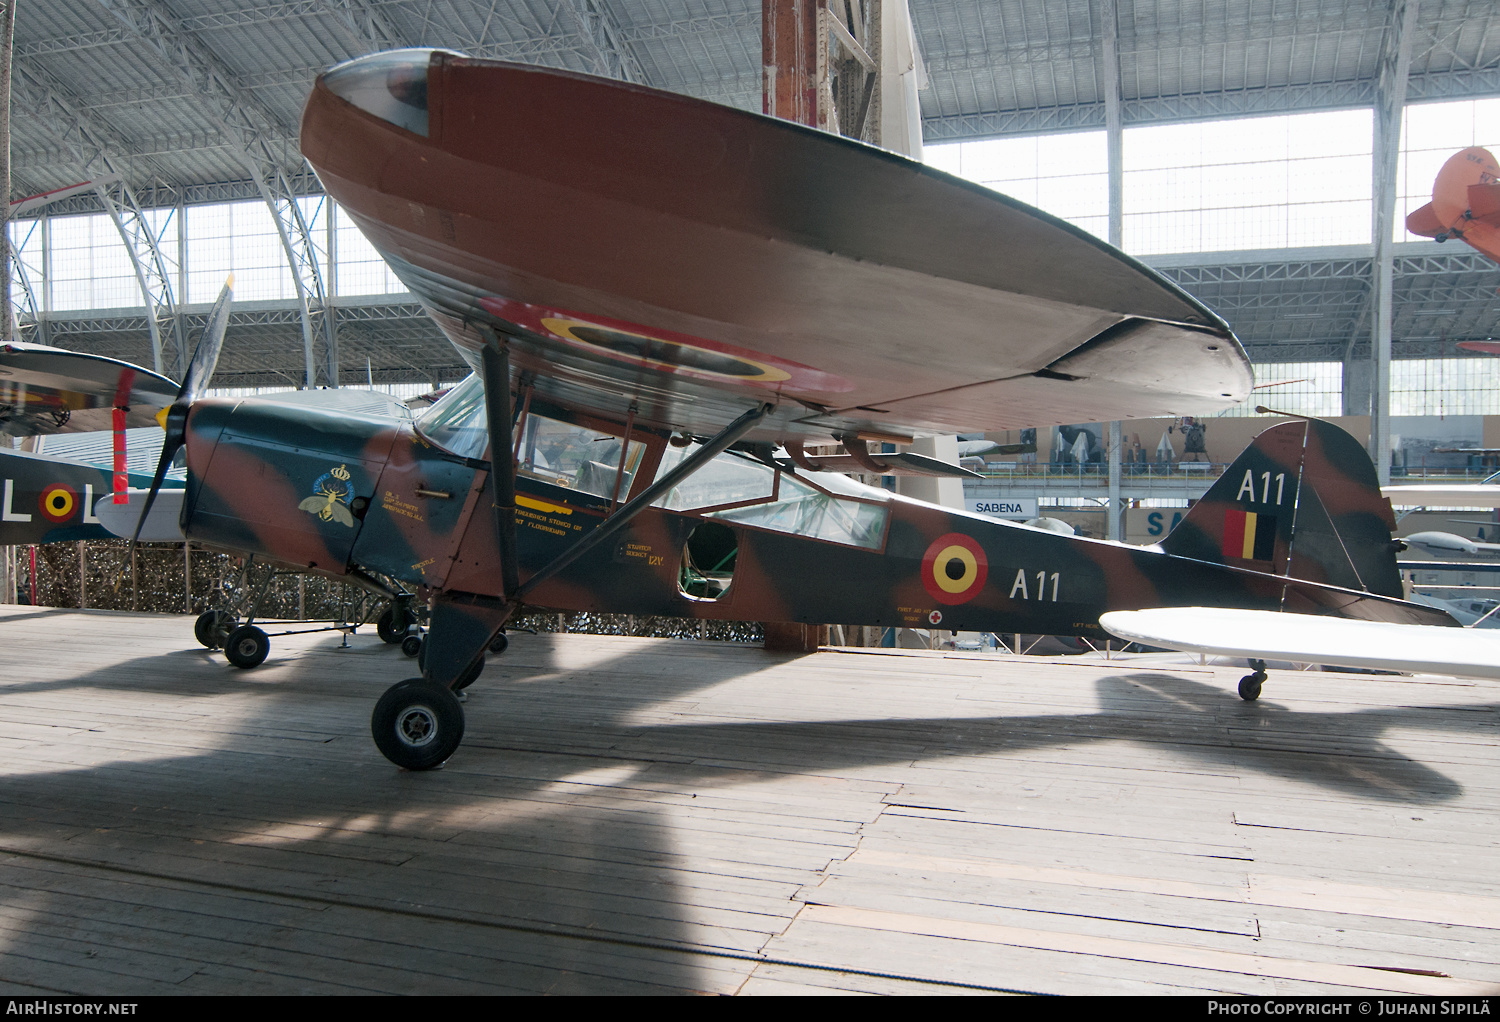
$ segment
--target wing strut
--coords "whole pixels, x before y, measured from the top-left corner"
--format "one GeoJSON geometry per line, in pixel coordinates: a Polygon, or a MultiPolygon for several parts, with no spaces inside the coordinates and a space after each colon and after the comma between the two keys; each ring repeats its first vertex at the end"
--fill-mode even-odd
{"type": "Polygon", "coordinates": [[[508,347],[492,335],[482,350],[482,366],[495,497],[493,506],[494,524],[501,561],[502,592],[507,602],[515,599],[519,585],[518,578],[515,513],[516,506],[513,426],[508,347]]]}

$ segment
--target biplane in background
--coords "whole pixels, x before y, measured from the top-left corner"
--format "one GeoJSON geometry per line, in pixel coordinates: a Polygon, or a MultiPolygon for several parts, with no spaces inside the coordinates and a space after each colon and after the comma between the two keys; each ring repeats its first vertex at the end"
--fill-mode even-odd
{"type": "Polygon", "coordinates": [[[0,454],[0,546],[113,538],[94,513],[98,496],[150,483],[150,464],[129,467],[126,434],[137,440],[136,461],[141,462],[141,445],[154,446],[162,435],[154,415],[174,399],[179,386],[167,377],[117,359],[15,341],[0,343],[0,436],[8,439],[0,454]],[[49,437],[66,433],[56,452],[40,453],[11,449],[9,437],[49,437]],[[86,433],[113,438],[113,444],[78,445],[86,433]]]}
{"type": "MultiPolygon", "coordinates": [[[[801,126],[615,81],[422,49],[361,57],[320,77],[303,115],[302,150],[324,182],[476,372],[413,422],[259,401],[208,399],[187,382],[170,411],[158,476],[185,445],[187,476],[179,523],[192,540],[338,577],[380,573],[415,587],[431,606],[419,677],[395,685],[376,703],[371,734],[389,760],[415,770],[441,765],[461,743],[464,711],[454,692],[479,674],[485,652],[521,606],[720,619],[1101,635],[1105,610],[1200,602],[1451,625],[1447,616],[1402,600],[1390,537],[1391,515],[1360,447],[1333,426],[1305,421],[1268,429],[1235,464],[1228,497],[1202,502],[1158,549],[1079,539],[955,511],[858,484],[832,470],[950,472],[931,464],[885,462],[869,443],[901,443],[917,435],[1197,412],[1234,405],[1250,393],[1249,361],[1226,325],[1188,294],[1096,238],[1013,200],[877,149],[801,126]],[[846,452],[830,463],[806,450],[834,439],[846,452]]],[[[188,377],[212,370],[200,349],[188,377]]]]}
{"type": "MultiPolygon", "coordinates": [[[[1455,237],[1500,264],[1500,165],[1489,151],[1480,147],[1469,147],[1455,154],[1445,162],[1434,182],[1432,201],[1409,214],[1406,221],[1407,231],[1443,242],[1455,237]]],[[[1500,350],[1498,345],[1490,348],[1476,347],[1469,349],[1495,353],[1500,350]]],[[[1487,342],[1462,342],[1460,348],[1472,343],[1483,344],[1487,342]]]]}

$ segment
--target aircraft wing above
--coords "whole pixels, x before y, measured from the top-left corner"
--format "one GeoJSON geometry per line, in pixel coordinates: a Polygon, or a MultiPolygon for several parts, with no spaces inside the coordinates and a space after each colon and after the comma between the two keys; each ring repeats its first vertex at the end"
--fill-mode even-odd
{"type": "Polygon", "coordinates": [[[1100,622],[1109,632],[1122,639],[1189,652],[1358,668],[1500,680],[1500,631],[1370,621],[1267,611],[1191,607],[1112,612],[1101,615],[1100,622]]]}
{"type": "Polygon", "coordinates": [[[890,437],[1188,413],[1229,407],[1245,399],[1253,383],[1245,351],[1223,320],[1165,278],[1082,230],[1015,200],[889,152],[797,124],[624,82],[431,50],[404,50],[358,58],[321,76],[303,112],[301,148],[324,184],[470,362],[491,335],[508,339],[511,362],[541,400],[638,424],[709,435],[765,399],[777,405],[748,438],[769,441],[867,433],[890,437]]]}
{"type": "Polygon", "coordinates": [[[126,428],[156,427],[156,413],[174,402],[179,385],[166,377],[130,363],[98,355],[21,342],[0,343],[0,435],[43,435],[62,432],[108,431],[113,428],[113,407],[127,407],[126,428]]]}
{"type": "Polygon", "coordinates": [[[1421,484],[1417,485],[1399,485],[1382,487],[1382,492],[1394,505],[1402,506],[1470,507],[1487,508],[1500,508],[1500,485],[1490,484],[1421,484]]]}

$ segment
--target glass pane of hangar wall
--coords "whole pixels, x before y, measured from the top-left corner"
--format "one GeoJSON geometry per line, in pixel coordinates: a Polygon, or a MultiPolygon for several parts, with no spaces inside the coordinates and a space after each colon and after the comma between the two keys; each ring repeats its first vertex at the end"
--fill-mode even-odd
{"type": "MultiPolygon", "coordinates": [[[[1370,245],[1372,227],[1372,113],[1362,109],[1133,127],[1124,130],[1124,250],[1150,263],[1152,256],[1370,245]]],[[[1108,182],[1105,132],[1093,131],[929,145],[923,155],[931,165],[1025,201],[1102,238],[1107,236],[1108,182]]],[[[1445,160],[1458,150],[1479,144],[1500,152],[1500,98],[1409,105],[1403,120],[1394,238],[1397,242],[1417,240],[1404,229],[1405,215],[1431,200],[1432,181],[1445,160]]],[[[1500,359],[1454,358],[1395,360],[1391,372],[1391,415],[1500,414],[1500,359]]],[[[1296,414],[1335,416],[1342,411],[1343,366],[1339,363],[1256,363],[1256,383],[1268,385],[1226,416],[1254,415],[1257,404],[1296,414]]]]}

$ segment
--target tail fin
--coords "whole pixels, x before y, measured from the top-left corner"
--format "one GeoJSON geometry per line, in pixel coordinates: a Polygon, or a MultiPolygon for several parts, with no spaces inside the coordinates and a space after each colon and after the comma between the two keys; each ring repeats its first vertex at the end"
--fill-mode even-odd
{"type": "Polygon", "coordinates": [[[1171,554],[1272,573],[1400,599],[1403,591],[1392,538],[1396,523],[1389,501],[1383,496],[1375,470],[1364,448],[1344,430],[1317,419],[1281,423],[1260,433],[1161,544],[1171,554]]]}

